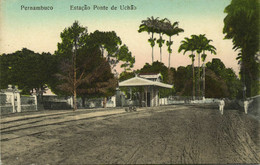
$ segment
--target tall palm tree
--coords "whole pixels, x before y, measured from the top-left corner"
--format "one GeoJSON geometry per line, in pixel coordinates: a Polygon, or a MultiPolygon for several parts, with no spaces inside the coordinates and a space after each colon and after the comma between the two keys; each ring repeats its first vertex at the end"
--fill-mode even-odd
{"type": "Polygon", "coordinates": [[[173,44],[173,40],[172,42],[171,37],[175,35],[180,35],[178,34],[185,31],[183,29],[178,27],[178,22],[174,22],[172,25],[170,21],[168,21],[164,23],[166,24],[164,25],[165,27],[164,33],[169,37],[169,39],[166,43],[166,44],[168,47],[167,49],[169,53],[168,66],[170,69],[170,57],[172,52],[171,45],[173,44]]]}
{"type": "Polygon", "coordinates": [[[205,98],[205,61],[207,56],[206,51],[208,51],[212,54],[216,55],[216,48],[212,45],[209,43],[213,40],[210,40],[205,37],[205,39],[204,37],[202,42],[203,46],[203,54],[201,56],[203,64],[203,98],[205,98]]]}
{"type": "Polygon", "coordinates": [[[154,62],[153,47],[154,49],[155,43],[156,38],[154,38],[154,33],[156,33],[158,25],[159,20],[158,16],[157,18],[154,18],[153,15],[150,19],[148,16],[147,20],[142,20],[142,24],[139,27],[138,33],[139,31],[139,33],[143,32],[147,32],[149,35],[151,32],[151,36],[148,40],[148,41],[150,44],[152,48],[152,62],[154,62]]]}
{"type": "Polygon", "coordinates": [[[188,56],[191,58],[192,62],[192,71],[193,85],[192,90],[193,88],[192,92],[193,100],[195,99],[195,75],[194,66],[195,56],[193,52],[195,51],[195,46],[193,41],[192,38],[190,39],[186,37],[183,41],[181,41],[182,44],[180,46],[178,50],[178,52],[182,52],[180,51],[184,50],[184,54],[188,51],[189,51],[192,53],[188,56]]]}
{"type": "MultiPolygon", "coordinates": [[[[200,63],[201,54],[202,52],[203,62],[205,61],[207,54],[206,56],[205,51],[209,51],[214,54],[216,49],[215,47],[209,44],[212,40],[208,40],[205,36],[205,34],[201,34],[199,35],[192,35],[192,40],[194,43],[195,49],[198,55],[198,81],[197,86],[198,84],[198,96],[200,97],[201,94],[200,89],[201,81],[200,72],[201,68],[200,63]]],[[[205,80],[204,82],[205,77],[204,77],[203,80],[204,81],[203,88],[203,96],[206,96],[204,95],[205,89],[205,80]]],[[[203,77],[204,75],[205,76],[205,73],[204,73],[203,77]]],[[[205,71],[205,67],[204,70],[205,71]]]]}
{"type": "Polygon", "coordinates": [[[241,79],[246,87],[247,91],[246,92],[247,96],[253,96],[258,94],[259,88],[259,65],[255,59],[255,55],[257,55],[259,51],[259,44],[260,46],[259,39],[259,0],[232,0],[228,6],[223,10],[227,14],[224,20],[223,34],[225,34],[224,39],[232,39],[233,45],[233,49],[240,51],[242,56],[240,66],[240,73],[241,79]]]}
{"type": "Polygon", "coordinates": [[[190,43],[191,41],[192,43],[192,44],[194,47],[194,51],[197,53],[198,57],[198,71],[197,86],[197,96],[200,97],[200,55],[202,51],[201,45],[201,41],[202,37],[201,35],[197,36],[199,35],[191,35],[190,43]]]}
{"type": "Polygon", "coordinates": [[[158,21],[157,25],[156,23],[157,27],[156,33],[160,34],[159,35],[159,40],[158,38],[157,43],[160,49],[160,62],[162,62],[162,47],[165,41],[163,38],[163,34],[164,36],[166,29],[167,31],[167,25],[165,21],[170,21],[166,18],[163,19],[158,21]]]}

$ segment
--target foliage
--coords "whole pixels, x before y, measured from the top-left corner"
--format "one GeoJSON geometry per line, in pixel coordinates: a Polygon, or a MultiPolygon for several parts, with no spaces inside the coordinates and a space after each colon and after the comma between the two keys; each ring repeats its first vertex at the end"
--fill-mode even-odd
{"type": "Polygon", "coordinates": [[[153,48],[155,45],[156,38],[154,38],[154,33],[156,33],[157,32],[159,19],[158,17],[156,18],[154,18],[153,15],[150,19],[148,16],[147,20],[142,20],[142,22],[140,26],[139,27],[138,33],[139,31],[139,33],[143,32],[147,32],[149,35],[151,32],[151,36],[148,40],[148,41],[150,44],[152,48],[152,64],[154,61],[153,48]]]}
{"type": "Polygon", "coordinates": [[[192,69],[190,65],[186,66],[187,67],[182,66],[178,67],[174,74],[173,78],[174,80],[174,85],[176,94],[179,95],[185,96],[189,96],[191,95],[192,87],[192,69]]]}
{"type": "Polygon", "coordinates": [[[56,54],[61,57],[61,61],[66,67],[61,66],[59,70],[60,73],[56,74],[58,78],[62,83],[57,86],[60,90],[66,92],[71,95],[73,95],[73,110],[77,110],[77,90],[78,86],[82,84],[84,82],[86,74],[85,75],[83,70],[83,72],[78,74],[79,68],[77,64],[77,57],[79,53],[86,45],[84,41],[85,41],[88,36],[87,32],[87,28],[80,26],[78,22],[76,20],[71,27],[65,28],[61,34],[60,35],[62,42],[58,44],[58,49],[56,52],[56,54]]]}
{"type": "Polygon", "coordinates": [[[230,97],[229,93],[228,92],[228,87],[226,83],[225,79],[219,76],[217,76],[215,72],[209,69],[206,69],[206,84],[205,97],[210,98],[224,98],[230,97]]]}
{"type": "Polygon", "coordinates": [[[38,94],[42,94],[45,90],[46,86],[51,80],[51,76],[55,71],[54,65],[55,63],[55,58],[49,53],[45,53],[39,54],[25,48],[24,47],[21,51],[17,51],[13,53],[9,54],[4,54],[0,56],[1,78],[1,84],[0,82],[1,89],[6,89],[8,84],[16,85],[22,90],[22,94],[30,94],[34,88],[38,94]]]}
{"type": "Polygon", "coordinates": [[[213,71],[216,75],[217,76],[224,80],[225,84],[226,83],[228,90],[226,96],[232,98],[241,97],[241,95],[239,95],[241,92],[241,84],[238,78],[234,72],[231,68],[226,68],[223,62],[219,59],[214,58],[213,57],[212,62],[208,62],[206,65],[207,69],[209,69],[213,71]]]}
{"type": "Polygon", "coordinates": [[[224,25],[223,32],[225,35],[225,39],[232,39],[233,45],[234,45],[233,50],[239,50],[238,59],[242,62],[238,63],[241,65],[240,70],[241,79],[243,83],[247,88],[246,92],[247,96],[252,96],[260,93],[259,88],[259,63],[256,59],[259,54],[259,1],[255,0],[232,0],[230,4],[225,8],[224,12],[228,14],[226,16],[224,19],[224,25]]]}
{"type": "Polygon", "coordinates": [[[125,70],[129,70],[134,67],[133,66],[135,62],[135,57],[133,57],[127,46],[124,43],[122,46],[122,42],[120,38],[121,37],[118,37],[114,31],[104,32],[102,32],[97,30],[94,32],[89,34],[88,38],[85,40],[86,44],[90,47],[98,47],[101,51],[102,56],[106,58],[112,68],[113,69],[121,60],[121,68],[124,68],[125,70]]]}
{"type": "Polygon", "coordinates": [[[121,39],[117,36],[115,32],[104,32],[96,31],[93,33],[87,34],[87,28],[80,26],[76,20],[71,27],[65,28],[61,35],[62,42],[58,44],[58,49],[55,53],[58,62],[58,72],[56,75],[56,81],[54,81],[50,84],[52,91],[59,95],[73,95],[74,103],[76,103],[76,96],[82,97],[83,99],[93,97],[105,97],[105,98],[114,94],[117,84],[117,80],[114,76],[111,69],[120,61],[125,62],[125,68],[132,68],[135,61],[128,49],[127,45],[121,45],[121,39]]]}
{"type": "Polygon", "coordinates": [[[164,31],[165,33],[167,26],[165,25],[167,25],[165,21],[167,21],[167,19],[162,19],[158,21],[156,25],[156,33],[159,34],[159,40],[158,38],[157,43],[160,49],[160,62],[162,62],[162,47],[165,41],[163,38],[164,33],[165,35],[164,31]]]}
{"type": "Polygon", "coordinates": [[[173,40],[172,42],[171,37],[175,35],[180,35],[178,34],[185,31],[183,29],[178,27],[178,22],[174,22],[172,25],[170,21],[167,21],[165,24],[166,28],[163,31],[163,33],[167,35],[169,38],[170,39],[166,42],[167,48],[168,46],[167,50],[169,54],[168,65],[169,69],[170,67],[170,58],[172,51],[171,47],[173,43],[173,40]]]}
{"type": "Polygon", "coordinates": [[[158,45],[160,49],[160,62],[162,62],[162,47],[165,42],[164,38],[163,40],[163,36],[165,33],[168,37],[169,35],[169,41],[166,42],[167,48],[168,46],[167,50],[169,53],[169,63],[168,67],[170,68],[170,56],[172,52],[171,46],[173,43],[173,41],[171,41],[171,37],[175,35],[177,35],[182,32],[184,32],[184,30],[178,27],[178,22],[174,22],[172,25],[168,18],[165,18],[160,20],[159,17],[154,18],[153,15],[150,19],[148,16],[147,20],[143,20],[141,25],[139,27],[138,33],[145,32],[147,32],[149,35],[151,32],[151,36],[148,40],[152,48],[152,64],[154,61],[153,48],[155,45],[155,41],[158,45]],[[156,37],[155,39],[154,36],[155,33],[159,34],[159,39],[156,41],[156,37]]]}
{"type": "MultiPolygon", "coordinates": [[[[200,80],[200,59],[201,57],[203,62],[204,62],[207,56],[206,51],[208,51],[213,54],[216,54],[216,48],[212,45],[210,43],[212,40],[207,39],[204,33],[199,35],[191,35],[191,38],[187,38],[187,37],[182,41],[180,46],[178,52],[184,51],[184,55],[187,51],[190,51],[192,53],[188,56],[191,58],[192,62],[193,74],[192,73],[193,80],[192,82],[193,86],[192,91],[193,89],[193,98],[195,98],[195,78],[194,63],[195,57],[194,52],[196,52],[198,56],[198,65],[197,88],[197,95],[200,96],[200,85],[201,87],[200,80]]],[[[203,87],[205,87],[205,77],[203,77],[203,87]]],[[[205,89],[203,89],[203,96],[205,96],[205,89]]],[[[205,76],[205,73],[202,75],[205,76]]]]}
{"type": "MultiPolygon", "coordinates": [[[[101,39],[97,37],[97,33],[101,36],[105,33],[99,33],[96,31],[95,35],[88,34],[86,27],[85,29],[78,24],[76,21],[71,27],[65,29],[61,34],[62,42],[58,44],[58,49],[56,52],[56,57],[62,62],[59,64],[58,73],[56,76],[58,81],[56,81],[51,85],[52,89],[56,94],[65,95],[73,95],[75,85],[77,96],[86,97],[92,97],[111,96],[115,89],[117,83],[116,79],[112,73],[109,63],[107,59],[103,57],[102,51],[98,45],[101,44],[97,42],[101,39]],[[74,52],[76,55],[76,62],[74,66],[72,59],[74,52]],[[73,38],[77,38],[76,41],[76,46],[74,45],[75,41],[73,38]],[[75,69],[76,71],[76,79],[74,79],[75,69]],[[75,37],[76,31],[80,32],[75,37]],[[75,46],[77,48],[75,52],[75,46]]],[[[105,48],[111,53],[118,49],[112,47],[118,45],[115,43],[107,46],[105,43],[105,48]]]]}
{"type": "Polygon", "coordinates": [[[139,72],[142,73],[155,73],[153,74],[161,73],[161,74],[163,78],[163,82],[166,83],[168,82],[168,69],[163,63],[156,61],[157,62],[153,62],[152,65],[151,65],[147,63],[142,67],[144,68],[141,68],[139,72]]]}
{"type": "Polygon", "coordinates": [[[121,73],[119,79],[120,82],[131,78],[135,76],[135,72],[127,72],[125,71],[121,73]]]}
{"type": "MultiPolygon", "coordinates": [[[[241,91],[240,92],[241,86],[240,82],[234,71],[230,68],[226,68],[222,61],[219,59],[214,58],[211,63],[210,61],[206,64],[205,75],[206,86],[205,91],[205,96],[208,98],[219,98],[224,97],[233,98],[240,97],[241,91]]],[[[175,90],[177,95],[186,96],[191,96],[193,95],[192,90],[193,86],[192,79],[192,67],[193,66],[189,65],[185,67],[183,66],[178,67],[176,71],[173,71],[174,84],[175,90]]]]}
{"type": "MultiPolygon", "coordinates": [[[[163,80],[161,80],[165,83],[168,83],[173,82],[173,76],[168,74],[172,74],[172,71],[168,71],[170,70],[162,63],[157,61],[155,62],[153,62],[152,65],[151,65],[147,63],[137,72],[142,73],[161,73],[163,80]]],[[[168,90],[170,89],[166,89],[162,88],[158,91],[160,92],[160,97],[166,97],[173,94],[174,90],[175,89],[168,90]]]]}

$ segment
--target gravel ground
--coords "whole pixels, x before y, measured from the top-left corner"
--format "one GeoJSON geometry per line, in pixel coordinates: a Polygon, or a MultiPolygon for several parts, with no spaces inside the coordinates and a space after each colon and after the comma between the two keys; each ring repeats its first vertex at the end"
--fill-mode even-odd
{"type": "Polygon", "coordinates": [[[126,112],[122,109],[96,110],[80,110],[75,112],[69,111],[45,111],[33,113],[17,114],[1,116],[1,160],[3,165],[24,164],[38,164],[36,165],[53,164],[75,165],[82,164],[200,164],[204,163],[209,164],[246,163],[260,164],[259,135],[259,121],[252,117],[236,110],[230,110],[224,111],[224,116],[220,115],[218,110],[209,106],[187,105],[174,105],[152,108],[140,109],[136,112],[126,112]]]}

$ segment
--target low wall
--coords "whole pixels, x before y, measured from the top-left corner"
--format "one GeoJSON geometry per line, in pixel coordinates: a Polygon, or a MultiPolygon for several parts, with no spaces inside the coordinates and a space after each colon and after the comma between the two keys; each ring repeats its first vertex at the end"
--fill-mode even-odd
{"type": "Polygon", "coordinates": [[[57,110],[68,109],[72,109],[72,99],[71,97],[59,96],[52,95],[48,96],[49,95],[45,96],[47,95],[43,96],[42,96],[41,100],[39,100],[40,103],[43,107],[43,109],[52,110],[57,110]]]}
{"type": "Polygon", "coordinates": [[[72,109],[70,104],[69,104],[66,102],[54,102],[48,101],[50,102],[43,102],[42,105],[43,103],[43,107],[44,109],[55,110],[70,109],[72,109]]]}
{"type": "Polygon", "coordinates": [[[37,111],[37,107],[36,106],[38,105],[34,105],[29,104],[25,105],[22,105],[21,108],[21,112],[35,111],[37,111]]]}
{"type": "Polygon", "coordinates": [[[13,108],[12,104],[11,106],[0,106],[0,112],[1,114],[5,114],[12,113],[13,109],[13,108]]]}

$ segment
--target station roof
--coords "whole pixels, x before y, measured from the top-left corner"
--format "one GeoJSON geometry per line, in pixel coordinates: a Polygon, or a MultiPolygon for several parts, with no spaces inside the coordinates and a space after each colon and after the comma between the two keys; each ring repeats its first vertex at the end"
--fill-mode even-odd
{"type": "Polygon", "coordinates": [[[144,78],[138,77],[137,76],[132,78],[131,78],[127,80],[120,82],[119,83],[119,87],[130,87],[151,86],[156,86],[166,88],[171,88],[174,86],[172,85],[171,85],[163,83],[156,81],[152,81],[144,78]]]}

